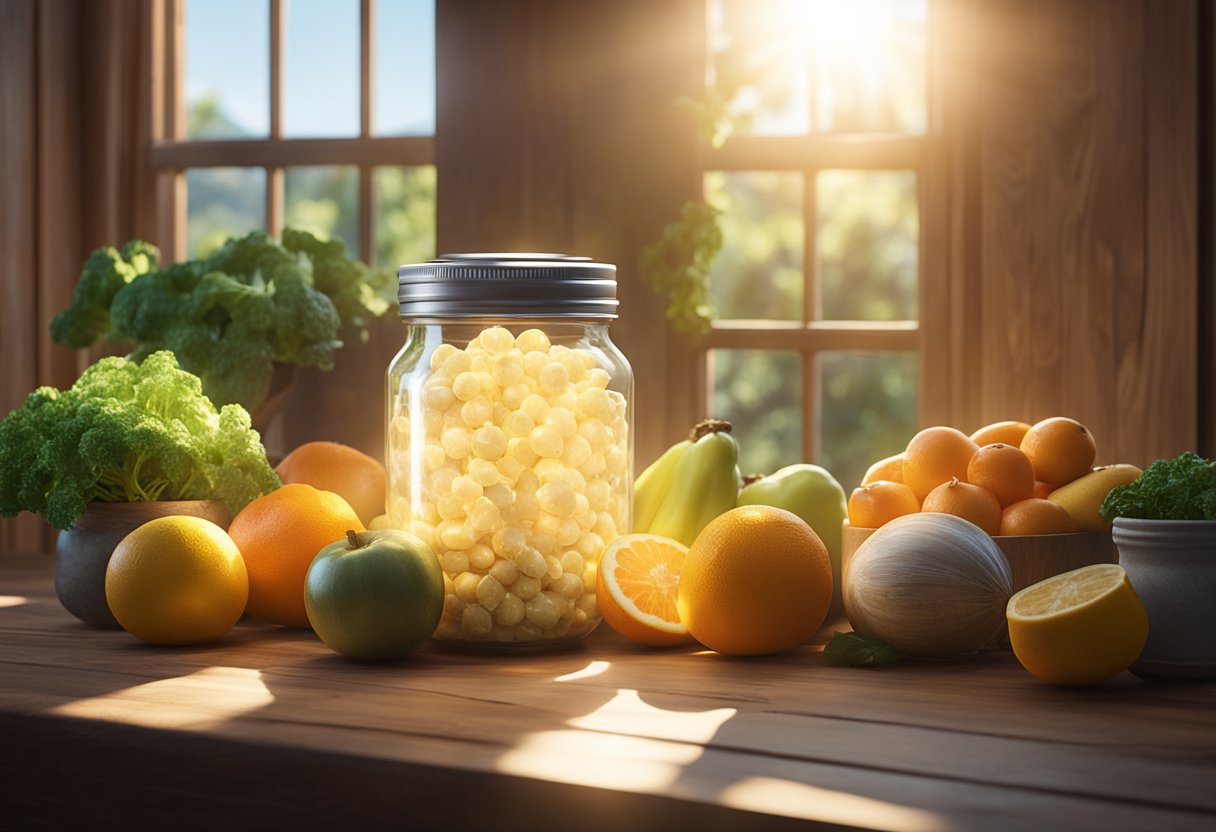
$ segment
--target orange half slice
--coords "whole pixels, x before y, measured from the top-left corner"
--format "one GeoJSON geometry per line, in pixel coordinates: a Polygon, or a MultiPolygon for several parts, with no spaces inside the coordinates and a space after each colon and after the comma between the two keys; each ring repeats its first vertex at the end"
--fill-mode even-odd
{"type": "Polygon", "coordinates": [[[651,534],[632,534],[617,538],[602,552],[597,573],[597,605],[604,618],[617,632],[638,643],[658,647],[673,646],[690,642],[691,638],[686,627],[680,621],[676,606],[677,592],[681,567],[689,549],[673,539],[651,534]]]}

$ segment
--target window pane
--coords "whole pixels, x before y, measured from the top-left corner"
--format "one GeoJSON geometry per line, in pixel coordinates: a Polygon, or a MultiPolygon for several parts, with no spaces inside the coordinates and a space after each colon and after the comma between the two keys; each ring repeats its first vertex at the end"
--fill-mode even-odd
{"type": "Polygon", "coordinates": [[[817,174],[818,223],[816,247],[821,317],[828,320],[915,320],[918,316],[917,282],[918,262],[918,211],[916,174],[911,171],[856,171],[834,170],[817,174]]]}
{"type": "Polygon", "coordinates": [[[802,460],[802,376],[800,355],[794,351],[714,349],[711,354],[713,393],[713,417],[731,420],[740,450],[739,466],[743,473],[768,473],[802,460]]]}
{"type": "Polygon", "coordinates": [[[358,204],[358,169],[352,166],[334,167],[317,167],[286,168],[284,179],[285,213],[285,226],[306,230],[323,239],[339,238],[345,242],[348,252],[355,257],[359,257],[358,204]]]}
{"type": "Polygon", "coordinates": [[[374,85],[373,132],[379,135],[429,135],[435,133],[435,29],[434,0],[377,0],[375,23],[375,81],[374,85]]]}
{"type": "Polygon", "coordinates": [[[403,264],[421,262],[435,257],[436,170],[433,166],[413,167],[381,167],[374,170],[376,266],[395,268],[403,264]]]}
{"type": "Polygon", "coordinates": [[[358,0],[284,0],[284,23],[283,48],[285,53],[282,128],[285,137],[356,137],[360,131],[360,36],[358,0]]]}
{"type": "Polygon", "coordinates": [[[266,137],[269,132],[269,10],[266,0],[189,0],[185,5],[185,86],[188,138],[266,137]]]}
{"type": "Polygon", "coordinates": [[[229,236],[240,235],[264,227],[266,204],[266,174],[263,168],[229,168],[190,168],[185,172],[187,188],[187,248],[189,257],[205,256],[220,246],[229,236]]]}
{"type": "Polygon", "coordinates": [[[823,2],[816,2],[818,14],[811,34],[816,76],[816,127],[823,132],[924,132],[926,125],[926,0],[859,0],[823,2]]]}
{"type": "Polygon", "coordinates": [[[834,474],[848,493],[859,484],[867,469],[873,462],[902,451],[916,431],[917,413],[917,356],[913,353],[838,353],[820,353],[819,366],[821,384],[819,462],[834,474]]]}
{"type": "Polygon", "coordinates": [[[710,295],[721,319],[803,320],[804,269],[803,175],[797,172],[710,172],[705,177],[706,200],[723,212],[720,221],[724,239],[723,249],[713,265],[710,276],[710,295]]]}
{"type": "Polygon", "coordinates": [[[806,134],[812,132],[923,132],[926,124],[926,0],[707,0],[711,86],[724,100],[726,114],[735,120],[735,129],[743,133],[774,135],[806,134]]]}
{"type": "Polygon", "coordinates": [[[810,129],[810,77],[805,33],[802,28],[790,25],[791,17],[806,18],[807,0],[708,0],[711,70],[714,86],[729,100],[728,112],[737,119],[736,127],[740,133],[760,135],[805,135],[810,129]]]}

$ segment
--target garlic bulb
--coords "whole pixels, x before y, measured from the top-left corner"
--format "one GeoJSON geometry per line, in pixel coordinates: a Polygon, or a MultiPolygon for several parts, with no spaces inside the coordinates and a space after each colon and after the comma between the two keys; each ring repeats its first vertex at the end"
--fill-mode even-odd
{"type": "Polygon", "coordinates": [[[1012,575],[1007,560],[988,534],[966,520],[949,514],[927,513],[902,516],[880,528],[859,547],[846,567],[843,598],[847,617],[857,633],[883,640],[909,655],[944,657],[971,653],[996,638],[1005,622],[1005,606],[1012,593],[1012,575]]]}

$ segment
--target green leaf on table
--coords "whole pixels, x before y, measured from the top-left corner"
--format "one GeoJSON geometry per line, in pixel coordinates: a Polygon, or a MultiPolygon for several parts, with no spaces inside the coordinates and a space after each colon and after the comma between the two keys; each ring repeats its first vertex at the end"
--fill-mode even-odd
{"type": "Polygon", "coordinates": [[[823,654],[825,663],[831,666],[880,666],[893,664],[905,659],[904,654],[882,640],[866,637],[854,632],[834,632],[833,637],[825,647],[823,654]]]}

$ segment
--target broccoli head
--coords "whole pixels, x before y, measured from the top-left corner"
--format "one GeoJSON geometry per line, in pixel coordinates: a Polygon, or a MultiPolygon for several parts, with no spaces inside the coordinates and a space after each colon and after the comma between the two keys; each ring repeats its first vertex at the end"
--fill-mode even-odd
{"type": "Polygon", "coordinates": [[[58,315],[51,327],[56,341],[75,347],[87,346],[103,339],[133,346],[129,357],[137,362],[160,350],[172,350],[182,368],[200,377],[205,393],[217,405],[235,403],[254,410],[268,394],[275,362],[332,369],[335,349],[341,347],[340,331],[365,341],[369,322],[390,308],[391,278],[347,257],[341,241],[323,241],[306,232],[287,229],[281,243],[262,231],[228,239],[212,256],[158,268],[156,248],[136,240],[120,249],[98,249],[85,265],[71,307],[58,315]]]}
{"type": "Polygon", "coordinates": [[[25,509],[41,514],[51,525],[66,529],[72,525],[90,501],[132,501],[222,499],[233,515],[253,499],[278,487],[280,482],[267,461],[258,433],[251,428],[247,411],[233,404],[218,411],[203,393],[199,378],[179,368],[173,354],[164,350],[147,356],[141,365],[123,358],[104,358],[87,369],[69,391],[41,388],[28,396],[25,404],[0,421],[0,516],[11,516],[25,509]]]}
{"type": "Polygon", "coordinates": [[[56,315],[49,326],[54,342],[75,348],[84,348],[110,336],[110,307],[118,291],[140,276],[156,270],[160,252],[153,246],[141,241],[133,241],[126,244],[121,251],[108,247],[96,249],[85,263],[74,291],[71,305],[56,315]]]}

